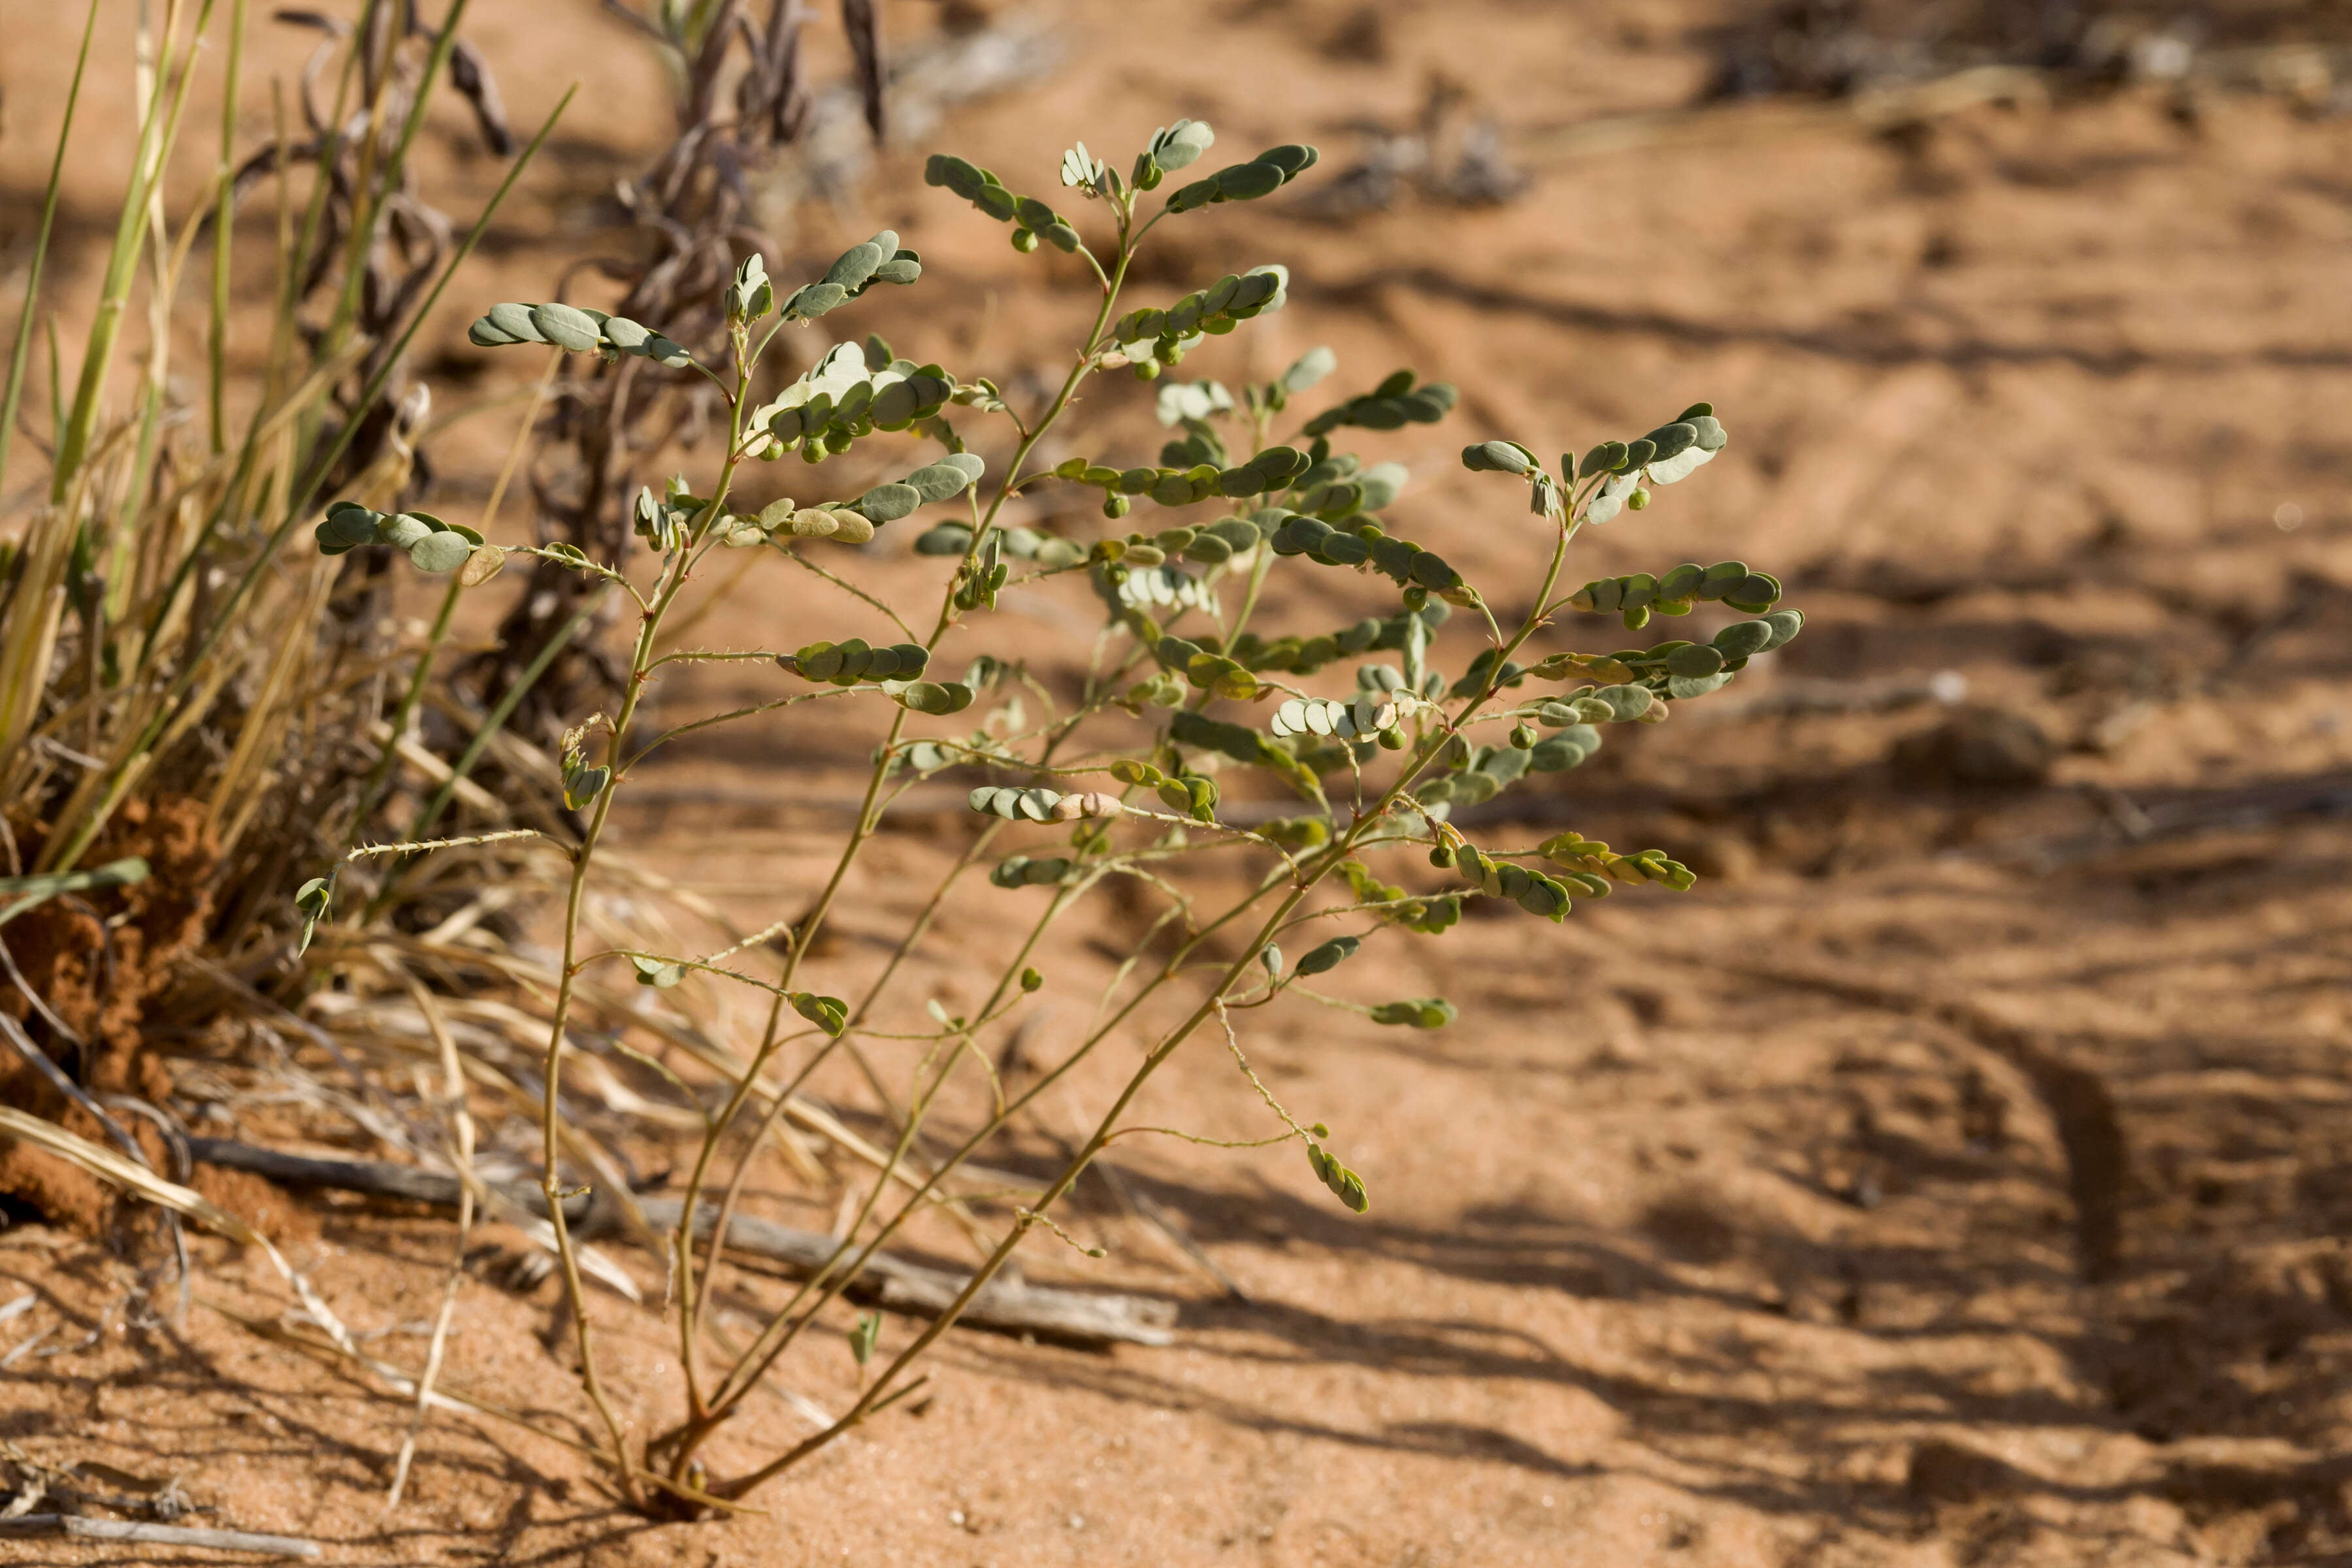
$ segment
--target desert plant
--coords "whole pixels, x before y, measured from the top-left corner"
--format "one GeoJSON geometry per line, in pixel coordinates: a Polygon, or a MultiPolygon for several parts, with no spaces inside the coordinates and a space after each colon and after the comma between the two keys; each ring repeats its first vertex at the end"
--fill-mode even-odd
{"type": "MultiPolygon", "coordinates": [[[[913,1389],[911,1369],[1035,1228],[1064,1234],[1050,1211],[1113,1139],[1167,1131],[1130,1123],[1134,1097],[1172,1054],[1204,1030],[1229,1050],[1273,1120],[1265,1143],[1301,1142],[1311,1173],[1359,1214],[1371,1200],[1331,1129],[1296,1118],[1247,1066],[1235,1016],[1306,998],[1402,1027],[1444,1027],[1455,1014],[1442,998],[1340,999],[1312,987],[1382,931],[1441,935],[1479,898],[1556,921],[1620,884],[1688,888],[1693,873],[1655,848],[1625,855],[1570,831],[1524,847],[1479,845],[1455,818],[1503,791],[1584,763],[1613,723],[1659,723],[1800,630],[1773,578],[1735,561],[1567,585],[1568,550],[1580,531],[1633,510],[1717,455],[1726,436],[1708,405],[1549,467],[1523,445],[1485,438],[1462,449],[1467,468],[1495,475],[1497,509],[1522,516],[1538,588],[1511,626],[1455,568],[1382,519],[1410,477],[1335,443],[1445,418],[1456,391],[1401,370],[1276,437],[1296,405],[1336,368],[1324,349],[1242,391],[1166,374],[1210,342],[1286,303],[1288,274],[1276,264],[1232,272],[1170,304],[1119,310],[1131,264],[1157,226],[1220,204],[1268,197],[1315,165],[1314,148],[1282,145],[1144,201],[1213,144],[1204,122],[1161,130],[1122,175],[1078,144],[1062,159],[1061,186],[1102,216],[1099,249],[1062,210],[957,157],[933,156],[926,178],[1009,226],[1015,248],[1067,254],[1099,285],[1100,302],[1057,390],[1025,417],[991,381],[897,357],[879,336],[837,347],[778,390],[761,379],[777,333],[920,276],[921,261],[887,231],[844,252],[819,279],[782,287],[752,255],[723,288],[728,353],[706,364],[650,324],[571,305],[500,303],[473,325],[474,342],[646,361],[714,384],[730,414],[725,453],[710,480],[639,491],[633,514],[658,564],[643,575],[560,544],[505,547],[426,515],[340,502],[316,526],[324,552],[397,548],[421,571],[480,581],[518,552],[610,584],[637,614],[618,709],[580,717],[564,742],[564,789],[585,824],[573,841],[541,1100],[544,1196],[560,1247],[585,1390],[603,1419],[616,1480],[641,1508],[689,1509],[734,1503],[913,1389]],[[767,994],[762,1037],[707,1121],[671,1240],[684,1417],[635,1450],[604,1385],[567,1214],[559,1094],[578,978],[602,965],[627,966],[645,985],[722,983],[767,994]],[[704,956],[587,943],[582,914],[620,795],[649,755],[682,733],[828,700],[873,705],[879,738],[859,809],[814,901],[780,932],[780,972],[756,973],[754,943],[704,956]],[[891,1148],[837,1250],[723,1367],[708,1366],[705,1316],[756,1138],[713,1203],[729,1135],[760,1098],[780,1117],[793,1088],[865,1031],[960,873],[992,856],[996,887],[1051,889],[1017,952],[967,1016],[931,1004],[923,1058],[891,1148]],[[741,1474],[708,1476],[702,1447],[884,1242],[944,1192],[943,1181],[1159,995],[1184,1003],[1063,1170],[1013,1216],[956,1302],[879,1364],[838,1421],[741,1474]],[[873,637],[734,653],[677,646],[665,632],[690,575],[714,551],[763,551],[831,579],[807,552],[864,543],[929,506],[952,506],[912,543],[943,568],[939,603],[910,617],[860,593],[877,617],[873,637]],[[989,1071],[974,1038],[1040,994],[1065,916],[1111,879],[1132,879],[1169,901],[1166,915],[1119,969],[1083,1040],[1024,1086],[991,1083],[988,1111],[924,1166],[915,1142],[960,1067],[989,1071]],[[978,830],[860,997],[826,994],[809,957],[889,798],[946,772],[969,780],[978,830]],[[1109,626],[1075,691],[1027,723],[1011,718],[1017,666],[984,654],[951,677],[936,666],[940,639],[1016,584],[1091,595],[1109,626]],[[1157,414],[1175,432],[1152,462],[1032,461],[1087,378],[1119,370],[1157,384],[1157,414]],[[667,667],[708,659],[763,659],[778,672],[773,698],[641,734],[639,700],[667,667]],[[797,455],[821,483],[828,458],[926,443],[939,454],[892,458],[893,479],[835,500],[734,504],[743,465],[797,455]],[[1379,602],[1350,626],[1279,630],[1254,626],[1269,574],[1279,564],[1352,574],[1379,602]],[[1600,653],[1530,647],[1573,614],[1614,616],[1630,630],[1705,603],[1744,613],[1707,637],[1600,653]],[[1003,521],[1008,501],[1055,485],[1097,491],[1107,520],[1148,506],[1157,527],[1085,541],[1003,521]],[[1254,864],[1247,891],[1212,913],[1177,879],[1189,858],[1239,849],[1254,864]],[[957,426],[968,417],[1006,421],[1013,452],[992,479],[957,426]],[[1296,797],[1288,816],[1222,810],[1236,777],[1296,797]],[[1385,879],[1373,861],[1409,850],[1452,877],[1385,879]],[[1343,660],[1362,660],[1339,696],[1309,684],[1343,660]],[[782,1090],[763,1075],[800,1047],[782,1090]],[[1454,643],[1466,655],[1455,674],[1435,661],[1454,643]]],[[[343,869],[436,845],[370,846],[302,889],[306,922],[331,919],[343,869]]],[[[877,1347],[864,1320],[851,1338],[862,1371],[877,1347]]]]}

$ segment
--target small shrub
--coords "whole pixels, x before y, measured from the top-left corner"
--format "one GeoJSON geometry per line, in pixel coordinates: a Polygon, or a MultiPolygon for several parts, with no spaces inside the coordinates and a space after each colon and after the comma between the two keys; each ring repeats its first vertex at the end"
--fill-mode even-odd
{"type": "MultiPolygon", "coordinates": [[[[910,1390],[909,1370],[1011,1257],[1112,1139],[1133,1132],[1128,1108],[1161,1064],[1201,1033],[1228,1049],[1312,1174],[1349,1210],[1367,1211],[1375,1183],[1346,1163],[1346,1134],[1298,1121],[1247,1068],[1232,1015],[1285,1000],[1313,1000],[1399,1027],[1443,1028],[1456,1016],[1444,999],[1328,995],[1368,941],[1443,936],[1474,899],[1499,900],[1555,923],[1617,886],[1690,887],[1693,873],[1656,848],[1624,854],[1570,831],[1520,847],[1481,844],[1453,819],[1465,809],[1590,760],[1613,724],[1659,723],[1800,630],[1773,577],[1734,561],[1576,583],[1565,574],[1577,533],[1633,510],[1715,457],[1727,437],[1708,405],[1549,467],[1528,447],[1493,437],[1463,447],[1465,467],[1490,476],[1499,525],[1524,532],[1531,609],[1506,626],[1478,585],[1384,518],[1409,475],[1348,447],[1452,415],[1456,389],[1401,371],[1296,418],[1336,365],[1318,349],[1262,385],[1173,376],[1188,356],[1286,302],[1288,274],[1276,264],[1232,272],[1176,300],[1121,310],[1129,264],[1159,224],[1274,194],[1315,165],[1313,148],[1288,144],[1188,181],[1213,138],[1206,124],[1186,121],[1159,133],[1122,176],[1078,145],[1062,162],[1063,209],[955,156],[932,157],[926,177],[1009,227],[1014,247],[1075,256],[1100,284],[1100,305],[1057,392],[1027,418],[989,380],[896,356],[879,336],[833,349],[808,373],[762,397],[761,360],[779,332],[919,282],[923,265],[887,231],[845,251],[822,277],[787,285],[750,257],[724,289],[728,353],[705,364],[652,324],[559,303],[496,304],[471,329],[476,344],[643,359],[714,382],[732,416],[718,471],[637,495],[635,518],[655,564],[650,575],[561,546],[504,546],[426,515],[339,503],[315,527],[321,551],[400,550],[419,571],[481,582],[519,553],[607,583],[640,612],[623,700],[573,727],[561,759],[568,802],[585,820],[571,857],[561,979],[544,1067],[545,1189],[562,1247],[586,1387],[606,1423],[614,1472],[641,1507],[690,1509],[739,1500],[910,1390]],[[721,1147],[772,1060],[803,1045],[795,1082],[868,1025],[882,983],[854,1001],[827,994],[806,960],[893,793],[949,773],[967,781],[979,832],[898,947],[909,952],[958,872],[984,862],[996,887],[1053,889],[1019,952],[969,1016],[934,1008],[926,1059],[890,1163],[897,1169],[981,1028],[1036,1004],[1066,915],[1109,879],[1134,878],[1171,899],[1172,950],[1136,952],[1092,1034],[972,1128],[894,1207],[890,1171],[874,1178],[838,1254],[724,1368],[708,1368],[701,1321],[723,1248],[748,1152],[708,1224],[681,1225],[673,1242],[685,1419],[635,1451],[604,1392],[562,1204],[556,1100],[575,979],[591,965],[625,965],[656,988],[698,981],[754,987],[772,997],[764,1037],[703,1138],[684,1196],[688,1215],[708,1215],[721,1147]],[[730,956],[586,948],[580,916],[617,798],[648,754],[683,731],[832,700],[870,709],[878,736],[864,805],[772,980],[730,956]],[[740,1476],[706,1477],[698,1452],[856,1272],[976,1150],[1164,991],[1188,1000],[1065,1168],[1007,1228],[957,1303],[883,1360],[871,1326],[856,1331],[861,1393],[838,1422],[740,1476]],[[737,654],[674,646],[667,626],[690,574],[716,551],[752,550],[804,566],[894,528],[940,565],[937,605],[898,610],[870,599],[866,636],[737,654]],[[988,655],[950,671],[936,653],[949,629],[984,617],[1013,586],[1090,596],[1112,628],[1076,700],[1027,725],[1003,722],[1019,668],[988,655]],[[1150,461],[1108,451],[1039,468],[1032,458],[1087,379],[1121,371],[1150,383],[1171,437],[1150,461]],[[662,666],[717,658],[766,659],[777,694],[752,706],[641,733],[639,699],[662,666]],[[739,510],[733,500],[744,464],[797,458],[824,494],[829,459],[852,451],[889,455],[888,479],[856,492],[739,510]],[[1373,597],[1367,615],[1343,626],[1259,625],[1262,588],[1273,571],[1350,574],[1373,597]],[[1634,631],[1706,601],[1746,614],[1713,635],[1599,653],[1536,648],[1536,638],[1596,616],[1634,631]],[[1109,527],[1085,540],[1001,522],[1010,499],[1055,485],[1095,492],[1109,527]],[[1197,910],[1163,875],[1189,856],[1241,847],[1255,879],[1229,910],[1197,910]],[[1295,796],[1295,811],[1249,826],[1223,806],[1236,778],[1295,796]],[[992,473],[962,434],[977,420],[1005,420],[1016,437],[1010,463],[992,473]],[[1410,891],[1377,868],[1408,852],[1454,874],[1439,891],[1410,891]],[[1246,931],[1235,958],[1203,960],[1210,934],[1246,931]]],[[[332,914],[332,874],[304,888],[307,921],[332,914]]]]}

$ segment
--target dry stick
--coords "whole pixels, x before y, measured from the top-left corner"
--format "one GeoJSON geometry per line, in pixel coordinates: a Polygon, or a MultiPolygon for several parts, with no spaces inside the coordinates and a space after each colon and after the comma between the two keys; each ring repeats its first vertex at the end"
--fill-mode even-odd
{"type": "Polygon", "coordinates": [[[185,1527],[57,1514],[28,1514],[13,1519],[0,1519],[0,1539],[60,1537],[101,1542],[132,1542],[228,1551],[310,1559],[321,1555],[318,1543],[299,1538],[224,1530],[185,1527]]]}
{"type": "MultiPolygon", "coordinates": [[[[1045,1333],[1080,1342],[1167,1343],[1175,1304],[1161,1298],[1025,1285],[1014,1289],[1000,1285],[966,1315],[966,1322],[1006,1331],[1045,1333]]],[[[458,1205],[465,1185],[455,1176],[401,1164],[295,1155],[229,1141],[191,1139],[191,1152],[200,1163],[250,1172],[288,1186],[326,1188],[448,1206],[458,1205]]],[[[969,1277],[961,1271],[932,1268],[893,1254],[877,1252],[850,1271],[859,1299],[908,1312],[934,1313],[953,1299],[969,1277]]],[[[740,1215],[730,1222],[730,1249],[804,1271],[836,1267],[837,1237],[740,1215]]],[[[543,1213],[544,1191],[534,1184],[484,1183],[488,1196],[527,1213],[543,1213]]],[[[582,1240],[604,1233],[604,1221],[593,1204],[575,1198],[565,1204],[582,1240]]],[[[640,1199],[649,1221],[667,1227],[683,1223],[684,1206],[675,1199],[640,1199]]],[[[698,1236],[714,1228],[718,1215],[706,1203],[695,1217],[698,1236]]],[[[404,1373],[404,1392],[415,1381],[404,1373]]]]}

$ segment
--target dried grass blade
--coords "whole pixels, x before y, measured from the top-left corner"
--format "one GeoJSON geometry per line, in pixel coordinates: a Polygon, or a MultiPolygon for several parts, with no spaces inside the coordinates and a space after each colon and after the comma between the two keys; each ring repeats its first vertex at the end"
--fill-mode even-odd
{"type": "Polygon", "coordinates": [[[399,1454],[384,1509],[386,1515],[397,1510],[429,1409],[430,1394],[442,1366],[451,1317],[463,1278],[480,1184],[474,1168],[475,1127],[467,1101],[467,1086],[457,1046],[432,993],[413,973],[381,953],[378,960],[398,973],[431,1032],[439,1053],[452,1131],[456,1168],[459,1182],[458,1215],[452,1258],[429,1341],[425,1363],[417,1382],[416,1406],[399,1454]]]}
{"type": "Polygon", "coordinates": [[[247,1223],[190,1189],[167,1181],[108,1149],[16,1108],[0,1106],[0,1134],[11,1136],[68,1163],[92,1175],[114,1183],[147,1201],[173,1210],[234,1241],[260,1249],[296,1295],[306,1313],[343,1349],[352,1350],[349,1331],[302,1275],[295,1271],[273,1244],[247,1223]]]}

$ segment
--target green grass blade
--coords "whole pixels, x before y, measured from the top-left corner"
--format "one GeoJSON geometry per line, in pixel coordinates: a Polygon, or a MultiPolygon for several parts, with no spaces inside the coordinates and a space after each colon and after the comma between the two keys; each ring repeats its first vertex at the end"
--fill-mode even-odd
{"type": "MultiPolygon", "coordinates": [[[[302,521],[324,479],[353,438],[362,421],[358,413],[371,405],[457,270],[468,259],[519,178],[546,142],[579,89],[575,82],[565,93],[530,143],[518,155],[503,181],[353,405],[354,412],[330,449],[314,463],[310,473],[290,498],[285,515],[229,594],[212,611],[211,625],[177,675],[139,739],[125,754],[142,754],[161,735],[235,621],[243,601],[274,563],[287,539],[302,521]]],[[[69,870],[100,830],[117,801],[110,797],[106,806],[78,826],[50,869],[69,870]]]]}
{"type": "Polygon", "coordinates": [[[194,54],[215,6],[215,0],[204,0],[190,37],[189,53],[175,84],[171,78],[172,41],[167,36],[155,77],[155,96],[142,124],[130,188],[126,193],[84,357],[73,408],[58,439],[51,489],[52,501],[64,501],[88,453],[141,253],[141,235],[148,221],[148,207],[171,152],[194,72],[194,54]]]}
{"type": "Polygon", "coordinates": [[[235,141],[248,0],[234,0],[223,90],[219,165],[220,186],[214,219],[214,247],[208,345],[210,437],[212,450],[216,455],[225,451],[225,403],[226,326],[230,300],[230,257],[234,199],[232,181],[236,168],[235,141]]]}
{"type": "MultiPolygon", "coordinates": [[[[0,494],[5,494],[7,454],[16,426],[23,384],[29,358],[37,297],[58,203],[64,158],[74,121],[98,14],[98,0],[90,0],[44,198],[4,396],[0,396],[0,494]]],[[[52,335],[53,396],[57,372],[52,335]]]]}

